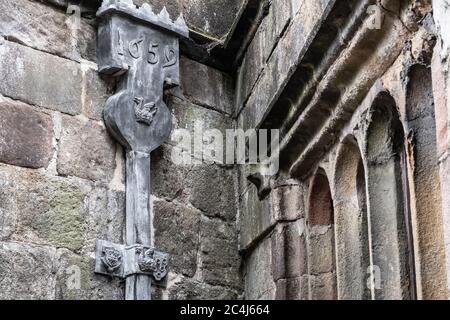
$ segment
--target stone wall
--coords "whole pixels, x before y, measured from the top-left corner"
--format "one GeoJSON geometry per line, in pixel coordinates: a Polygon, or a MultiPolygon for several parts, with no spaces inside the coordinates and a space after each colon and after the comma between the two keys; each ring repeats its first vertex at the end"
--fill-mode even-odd
{"type": "Polygon", "coordinates": [[[437,29],[437,43],[433,57],[432,65],[433,85],[433,93],[435,99],[438,153],[438,157],[440,165],[441,191],[443,203],[442,204],[444,219],[445,241],[446,246],[445,248],[447,277],[447,287],[450,288],[450,248],[448,244],[450,243],[449,233],[450,227],[450,205],[449,192],[450,188],[449,181],[450,160],[449,155],[450,146],[449,137],[450,105],[450,58],[450,32],[449,7],[450,3],[447,1],[433,1],[433,7],[436,12],[434,16],[437,29]]]}
{"type": "MultiPolygon", "coordinates": [[[[245,297],[249,299],[309,299],[309,282],[306,245],[309,237],[306,224],[307,185],[295,179],[285,179],[272,183],[272,191],[268,197],[260,199],[258,191],[247,179],[248,174],[246,168],[242,168],[240,178],[240,205],[239,209],[240,229],[240,249],[244,254],[245,297]]],[[[267,111],[279,97],[279,92],[283,89],[297,67],[324,19],[330,10],[334,1],[295,1],[273,2],[268,14],[264,19],[248,49],[238,73],[238,80],[236,92],[236,117],[238,126],[247,129],[261,127],[261,122],[267,115],[267,111]]],[[[280,115],[285,113],[282,109],[278,111],[280,115]]],[[[278,128],[269,124],[267,128],[278,128]]]]}
{"type": "Polygon", "coordinates": [[[273,176],[259,176],[255,185],[253,177],[258,168],[241,169],[239,218],[240,222],[240,250],[244,256],[245,298],[330,299],[447,299],[449,294],[448,277],[448,167],[446,163],[448,148],[448,43],[449,27],[446,1],[399,1],[298,1],[289,7],[285,2],[273,2],[270,11],[256,33],[238,73],[235,116],[241,128],[280,128],[280,172],[273,176]],[[317,217],[329,212],[330,202],[334,220],[332,225],[317,222],[317,217]],[[323,174],[329,185],[320,187],[315,182],[323,174]],[[327,237],[327,232],[334,229],[334,237],[327,237]],[[262,193],[260,185],[271,191],[262,193]]]}
{"type": "MultiPolygon", "coordinates": [[[[98,77],[96,61],[96,20],[89,13],[96,9],[82,7],[81,22],[66,13],[66,1],[42,1],[21,0],[0,2],[0,67],[2,74],[0,85],[0,107],[2,114],[0,122],[0,195],[0,299],[124,299],[124,283],[94,274],[94,251],[96,238],[124,243],[125,160],[123,150],[109,135],[103,122],[102,113],[105,101],[114,91],[115,84],[111,79],[98,77]]],[[[171,151],[176,142],[171,140],[152,154],[152,189],[151,206],[154,213],[153,230],[155,246],[173,255],[166,288],[155,288],[155,299],[237,299],[242,291],[236,224],[235,193],[235,169],[231,167],[208,164],[193,166],[176,166],[171,159],[171,151]]],[[[201,120],[205,126],[224,129],[232,127],[234,84],[230,76],[182,56],[181,63],[182,88],[166,93],[166,99],[172,113],[175,128],[192,128],[195,120],[201,120]]],[[[190,8],[190,15],[201,15],[190,8]]]]}
{"type": "MultiPolygon", "coordinates": [[[[450,29],[448,0],[304,0],[258,1],[136,0],[135,4],[151,3],[156,12],[166,5],[172,17],[185,15],[193,41],[183,43],[180,61],[181,86],[164,92],[176,129],[218,129],[223,135],[226,129],[280,129],[279,170],[277,175],[264,176],[259,165],[234,166],[208,163],[176,165],[171,154],[179,148],[175,134],[151,155],[151,179],[152,237],[155,247],[171,254],[171,268],[165,286],[152,288],[157,299],[447,299],[450,291],[450,162],[449,158],[450,98],[450,29]],[[244,20],[245,36],[234,29],[244,20]],[[234,66],[238,68],[220,71],[210,66],[234,66]]],[[[33,0],[1,1],[0,6],[0,147],[0,299],[124,299],[124,282],[94,274],[95,242],[99,238],[123,244],[125,216],[125,153],[106,130],[102,115],[105,102],[116,90],[115,80],[98,74],[96,60],[97,9],[101,1],[33,0]],[[80,5],[81,20],[67,13],[69,4],[80,5]]]]}
{"type": "MultiPolygon", "coordinates": [[[[243,9],[244,2],[240,0],[170,0],[134,0],[134,4],[140,6],[145,3],[150,4],[154,12],[159,13],[165,6],[171,17],[176,17],[182,13],[191,31],[196,37],[203,38],[215,41],[224,41],[232,31],[235,23],[236,17],[240,15],[243,9]],[[221,8],[227,7],[226,12],[221,8]]],[[[102,1],[103,0],[30,0],[37,2],[46,3],[65,11],[72,11],[68,9],[70,5],[75,5],[80,9],[80,13],[85,17],[94,17],[96,12],[102,1]]]]}

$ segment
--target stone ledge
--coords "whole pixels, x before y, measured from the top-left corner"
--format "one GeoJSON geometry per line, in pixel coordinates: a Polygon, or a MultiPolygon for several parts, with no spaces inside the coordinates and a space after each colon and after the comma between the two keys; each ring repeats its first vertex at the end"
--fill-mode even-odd
{"type": "Polygon", "coordinates": [[[333,145],[337,136],[330,133],[340,131],[348,121],[356,108],[375,82],[397,58],[403,48],[403,42],[398,39],[406,40],[408,33],[399,20],[393,17],[386,16],[384,29],[378,30],[369,30],[366,26],[360,30],[348,47],[330,69],[320,84],[314,97],[298,119],[289,130],[282,142],[281,147],[282,153],[289,154],[290,161],[295,161],[288,170],[295,176],[299,175],[303,178],[308,175],[313,163],[314,163],[325,154],[329,147],[333,145]],[[340,92],[340,97],[328,102],[327,93],[334,92],[340,92]],[[351,69],[355,74],[352,78],[343,83],[351,69]],[[299,132],[308,137],[300,142],[300,136],[299,132]],[[373,36],[380,41],[373,41],[373,36]],[[359,66],[356,72],[354,66],[359,66]],[[291,150],[295,145],[296,151],[291,150]],[[355,56],[361,58],[355,60],[355,56]]]}

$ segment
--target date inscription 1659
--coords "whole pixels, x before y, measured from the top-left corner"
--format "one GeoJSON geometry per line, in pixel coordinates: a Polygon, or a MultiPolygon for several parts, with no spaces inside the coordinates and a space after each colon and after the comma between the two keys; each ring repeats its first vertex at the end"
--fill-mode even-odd
{"type": "Polygon", "coordinates": [[[143,58],[145,58],[149,64],[154,65],[161,63],[163,68],[171,67],[177,63],[177,56],[174,48],[168,45],[161,49],[160,46],[157,42],[150,41],[147,48],[143,47],[146,42],[144,37],[140,37],[136,39],[128,41],[124,41],[120,30],[118,30],[118,41],[117,54],[120,56],[125,56],[125,49],[132,58],[137,60],[143,58]]]}

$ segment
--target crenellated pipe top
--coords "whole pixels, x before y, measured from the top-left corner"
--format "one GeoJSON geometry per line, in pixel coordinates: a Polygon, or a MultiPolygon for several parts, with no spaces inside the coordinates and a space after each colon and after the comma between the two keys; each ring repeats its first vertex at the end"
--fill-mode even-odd
{"type": "Polygon", "coordinates": [[[189,38],[189,30],[182,13],[176,20],[172,20],[165,6],[163,8],[159,14],[154,13],[151,5],[145,3],[140,7],[134,4],[132,0],[103,0],[102,4],[97,13],[97,17],[103,17],[113,13],[125,14],[143,23],[147,23],[152,25],[174,33],[179,36],[189,38]]]}

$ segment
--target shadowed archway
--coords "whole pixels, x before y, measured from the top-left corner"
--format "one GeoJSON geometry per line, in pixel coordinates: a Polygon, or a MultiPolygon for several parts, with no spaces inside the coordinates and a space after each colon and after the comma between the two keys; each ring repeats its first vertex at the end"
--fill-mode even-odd
{"type": "Polygon", "coordinates": [[[365,175],[365,171],[358,144],[353,136],[349,136],[343,141],[339,147],[335,170],[335,222],[336,234],[337,268],[338,290],[339,299],[351,299],[364,300],[371,299],[371,293],[370,286],[367,285],[367,271],[370,265],[367,212],[365,175]]]}
{"type": "Polygon", "coordinates": [[[374,299],[408,299],[415,298],[415,278],[409,203],[409,194],[406,169],[406,160],[404,144],[404,130],[399,117],[394,99],[387,92],[381,92],[374,101],[371,110],[371,117],[367,135],[367,158],[368,190],[370,229],[372,255],[375,280],[374,299]]]}
{"type": "Polygon", "coordinates": [[[310,187],[309,198],[308,227],[308,263],[310,279],[309,288],[310,286],[310,299],[314,300],[321,299],[326,299],[331,300],[337,298],[335,258],[334,233],[334,219],[333,204],[329,182],[324,170],[319,169],[311,181],[310,187]]]}

